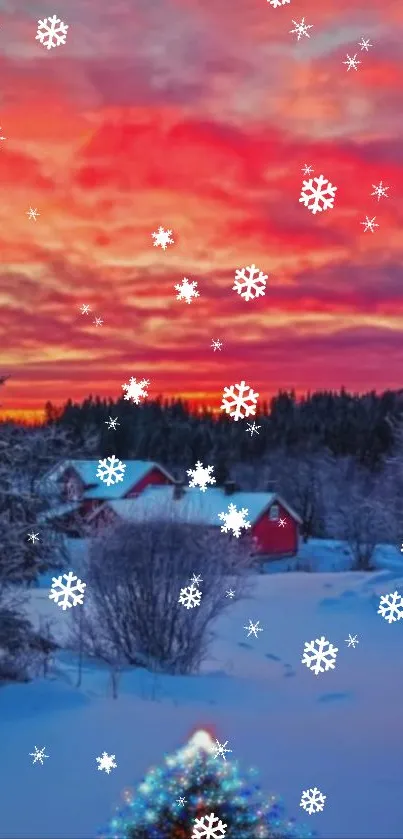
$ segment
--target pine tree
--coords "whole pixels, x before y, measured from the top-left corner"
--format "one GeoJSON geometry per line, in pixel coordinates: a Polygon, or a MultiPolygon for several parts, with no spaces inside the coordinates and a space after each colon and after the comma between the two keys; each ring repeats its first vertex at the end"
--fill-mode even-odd
{"type": "MultiPolygon", "coordinates": [[[[192,837],[205,836],[205,832],[195,830],[195,821],[213,813],[227,827],[222,834],[243,839],[300,839],[314,836],[303,827],[297,827],[292,819],[286,820],[281,802],[272,795],[267,802],[253,778],[253,772],[244,777],[240,774],[236,763],[216,755],[213,740],[206,731],[197,731],[184,748],[165,758],[164,766],[151,769],[133,796],[127,789],[124,794],[126,805],[117,811],[107,830],[99,835],[104,839],[188,839],[192,837]]],[[[217,837],[222,833],[217,830],[217,837]]]]}

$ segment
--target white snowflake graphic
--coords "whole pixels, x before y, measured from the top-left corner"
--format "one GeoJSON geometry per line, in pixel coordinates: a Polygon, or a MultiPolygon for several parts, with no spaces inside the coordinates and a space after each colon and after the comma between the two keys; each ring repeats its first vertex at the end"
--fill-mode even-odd
{"type": "Polygon", "coordinates": [[[89,314],[89,313],[91,310],[89,304],[82,304],[80,310],[82,314],[89,314]]]}
{"type": "Polygon", "coordinates": [[[44,759],[49,757],[49,756],[45,754],[45,747],[41,748],[43,749],[38,749],[35,745],[34,749],[34,753],[29,753],[29,756],[31,756],[35,759],[31,762],[34,764],[37,762],[40,762],[42,766],[43,764],[44,759]]]}
{"type": "Polygon", "coordinates": [[[251,415],[255,415],[257,399],[260,394],[253,391],[253,389],[242,380],[239,384],[232,385],[224,388],[222,400],[221,410],[223,410],[237,421],[241,418],[247,417],[251,415]]]}
{"type": "Polygon", "coordinates": [[[226,591],[226,597],[231,599],[235,596],[235,592],[231,589],[230,589],[226,591]]]}
{"type": "Polygon", "coordinates": [[[104,751],[101,756],[96,758],[96,762],[100,765],[97,767],[99,771],[105,771],[108,775],[112,769],[117,768],[117,764],[115,762],[115,755],[109,755],[104,751]]]}
{"type": "Polygon", "coordinates": [[[296,28],[288,32],[297,34],[297,40],[299,41],[302,36],[304,35],[309,38],[310,36],[307,30],[310,28],[313,28],[313,25],[305,25],[305,18],[303,17],[301,22],[299,23],[292,19],[292,21],[296,28]]]}
{"type": "Polygon", "coordinates": [[[390,624],[403,618],[403,597],[399,595],[397,590],[392,593],[380,596],[380,601],[378,611],[377,613],[379,614],[390,624]]]}
{"type": "Polygon", "coordinates": [[[196,586],[203,582],[203,578],[201,578],[201,575],[199,575],[193,574],[191,579],[190,581],[196,586]]]}
{"type": "Polygon", "coordinates": [[[28,541],[29,541],[33,544],[37,544],[35,543],[39,541],[39,533],[36,533],[32,532],[28,534],[28,541]]]}
{"type": "Polygon", "coordinates": [[[214,470],[214,466],[203,467],[203,464],[199,461],[197,461],[194,469],[187,470],[187,475],[192,477],[188,487],[192,488],[198,486],[199,486],[201,491],[205,492],[208,485],[212,485],[216,483],[216,479],[209,474],[214,470]]]}
{"type": "Polygon", "coordinates": [[[345,641],[348,645],[348,647],[352,646],[354,649],[359,642],[357,636],[357,635],[352,636],[350,633],[347,640],[346,638],[345,641]]]}
{"type": "Polygon", "coordinates": [[[227,742],[226,740],[224,744],[221,744],[216,738],[216,743],[217,745],[213,747],[214,749],[215,754],[214,755],[214,759],[215,759],[220,756],[225,760],[226,760],[225,754],[228,753],[232,753],[232,750],[226,749],[225,747],[227,746],[228,740],[227,742]]]}
{"type": "Polygon", "coordinates": [[[312,178],[304,180],[299,201],[314,214],[333,207],[334,198],[337,187],[332,185],[322,174],[318,177],[312,178]]]}
{"type": "Polygon", "coordinates": [[[122,389],[126,391],[124,398],[126,400],[132,399],[135,405],[139,404],[140,399],[144,398],[148,396],[147,388],[151,382],[149,380],[143,379],[138,382],[135,377],[131,377],[128,384],[123,384],[122,389]]]}
{"type": "Polygon", "coordinates": [[[251,438],[252,437],[254,433],[259,434],[259,432],[260,426],[257,426],[254,421],[253,423],[247,423],[247,429],[250,433],[251,438]]]}
{"type": "Polygon", "coordinates": [[[251,619],[249,621],[249,625],[243,627],[248,632],[247,637],[249,637],[253,634],[256,638],[258,637],[257,633],[263,631],[263,628],[259,627],[260,621],[253,623],[251,619]]]}
{"type": "Polygon", "coordinates": [[[317,675],[322,672],[334,669],[335,665],[338,648],[335,647],[322,636],[309,642],[305,642],[302,660],[300,661],[304,664],[317,675]]]}
{"type": "Polygon", "coordinates": [[[153,245],[158,247],[159,245],[165,251],[168,245],[174,244],[174,240],[171,238],[172,230],[165,230],[161,225],[158,229],[158,231],[151,234],[154,239],[153,245]]]}
{"type": "Polygon", "coordinates": [[[222,822],[219,818],[214,815],[214,813],[211,813],[195,819],[194,826],[191,839],[222,839],[225,835],[227,825],[222,822]]]}
{"type": "MultiPolygon", "coordinates": [[[[2,141],[6,139],[8,139],[4,136],[0,136],[0,141],[2,141]]],[[[0,130],[1,132],[2,128],[0,125],[0,130]]]]}
{"type": "Polygon", "coordinates": [[[179,806],[183,806],[186,802],[187,800],[183,797],[178,797],[180,798],[176,800],[176,802],[179,806]]]}
{"type": "Polygon", "coordinates": [[[246,521],[246,517],[248,514],[248,509],[244,508],[238,511],[235,504],[231,503],[228,507],[228,512],[223,512],[218,514],[218,518],[225,523],[221,527],[221,532],[228,533],[230,530],[236,538],[239,538],[241,529],[249,529],[251,525],[250,521],[246,521]]]}
{"type": "Polygon", "coordinates": [[[26,212],[26,216],[27,215],[29,219],[32,219],[36,221],[36,218],[40,215],[36,208],[34,208],[30,207],[29,211],[26,212]]]}
{"type": "Polygon", "coordinates": [[[290,0],[266,0],[274,7],[272,8],[277,8],[283,5],[289,4],[290,2],[290,0]]]}
{"type": "Polygon", "coordinates": [[[364,50],[368,52],[368,49],[373,46],[370,42],[369,39],[365,39],[362,37],[360,42],[357,44],[361,47],[361,51],[364,50]]]}
{"type": "Polygon", "coordinates": [[[301,171],[306,175],[310,175],[314,171],[313,167],[306,164],[305,164],[301,171]]]}
{"type": "Polygon", "coordinates": [[[222,346],[222,342],[218,339],[217,340],[213,339],[212,340],[211,348],[213,348],[214,352],[217,350],[221,350],[222,346]]]}
{"type": "Polygon", "coordinates": [[[86,586],[86,583],[83,582],[69,570],[68,574],[64,574],[57,577],[53,577],[51,589],[49,595],[49,599],[53,600],[64,611],[68,608],[72,608],[73,606],[82,605],[86,586]]]}
{"type": "Polygon", "coordinates": [[[364,227],[364,232],[367,232],[369,229],[371,232],[375,232],[375,227],[380,227],[378,226],[380,225],[375,222],[376,217],[373,217],[371,220],[367,215],[365,221],[361,222],[361,223],[364,227]]]}
{"type": "Polygon", "coordinates": [[[119,482],[123,481],[124,473],[127,465],[123,463],[114,455],[98,461],[98,469],[96,475],[98,477],[108,486],[114,485],[119,482]]]}
{"type": "Polygon", "coordinates": [[[286,520],[281,518],[279,518],[278,525],[280,527],[285,527],[286,523],[286,520]]]}
{"type": "Polygon", "coordinates": [[[362,63],[356,58],[357,53],[352,57],[350,57],[348,53],[346,56],[347,60],[342,63],[348,65],[347,68],[347,72],[351,69],[353,69],[357,71],[358,67],[358,65],[362,63]]]}
{"type": "Polygon", "coordinates": [[[309,815],[322,811],[324,807],[326,796],[324,795],[316,788],[311,788],[304,791],[302,793],[300,805],[309,815]]]}
{"type": "Polygon", "coordinates": [[[247,301],[254,299],[265,294],[266,282],[268,275],[266,275],[253,264],[241,269],[236,269],[235,274],[235,282],[232,288],[234,290],[247,301]]]}
{"type": "Polygon", "coordinates": [[[176,299],[179,300],[185,300],[189,304],[191,303],[192,299],[201,296],[197,290],[197,281],[190,282],[185,276],[181,284],[175,285],[175,289],[178,293],[176,299]]]}
{"type": "Polygon", "coordinates": [[[50,17],[38,21],[38,26],[36,38],[42,44],[49,49],[65,44],[66,42],[67,31],[69,27],[60,20],[55,14],[50,17]]]}
{"type": "Polygon", "coordinates": [[[377,196],[377,197],[378,203],[381,197],[389,198],[386,194],[389,188],[388,186],[384,187],[382,182],[381,180],[378,186],[377,186],[373,184],[372,185],[374,189],[374,192],[370,194],[373,196],[377,196]]]}
{"type": "Polygon", "coordinates": [[[117,426],[121,425],[118,422],[118,418],[111,418],[109,415],[109,420],[105,421],[105,424],[107,424],[109,430],[110,429],[116,430],[117,426]]]}
{"type": "Polygon", "coordinates": [[[178,601],[182,605],[184,605],[186,609],[194,608],[200,606],[200,602],[202,594],[193,582],[190,586],[182,588],[180,591],[180,595],[178,601]]]}
{"type": "Polygon", "coordinates": [[[99,317],[95,317],[94,321],[93,322],[96,327],[101,326],[102,326],[104,320],[99,317]]]}

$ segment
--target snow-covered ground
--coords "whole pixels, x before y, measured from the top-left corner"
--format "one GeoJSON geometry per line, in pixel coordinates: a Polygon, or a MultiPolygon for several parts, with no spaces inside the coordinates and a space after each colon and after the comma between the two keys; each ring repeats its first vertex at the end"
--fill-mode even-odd
{"type": "MultiPolygon", "coordinates": [[[[0,839],[91,839],[108,820],[125,787],[135,788],[151,765],[160,763],[164,753],[178,749],[196,728],[207,728],[222,742],[226,741],[242,768],[258,767],[262,789],[282,795],[289,813],[316,830],[322,839],[403,839],[403,713],[403,621],[388,624],[377,612],[380,595],[403,588],[403,565],[400,575],[396,566],[369,574],[348,572],[267,574],[254,577],[251,598],[232,605],[216,626],[217,635],[201,674],[193,677],[157,677],[140,670],[123,674],[117,700],[112,700],[108,672],[93,665],[86,667],[81,688],[75,688],[76,662],[67,652],[58,659],[59,678],[1,688],[0,695],[0,738],[2,758],[0,793],[0,839]],[[304,643],[323,635],[339,649],[335,670],[316,675],[301,663],[304,643]],[[302,790],[316,786],[327,796],[324,812],[309,817],[298,807],[302,790]],[[97,771],[96,757],[104,751],[116,755],[117,768],[108,775],[97,771]],[[43,766],[28,757],[36,745],[49,755],[43,766]],[[264,628],[257,638],[248,636],[244,628],[250,619],[264,628]],[[359,636],[356,648],[346,646],[349,634],[359,636]]],[[[57,634],[64,635],[69,616],[48,599],[46,588],[31,593],[29,610],[34,621],[42,614],[56,620],[57,634]]]]}

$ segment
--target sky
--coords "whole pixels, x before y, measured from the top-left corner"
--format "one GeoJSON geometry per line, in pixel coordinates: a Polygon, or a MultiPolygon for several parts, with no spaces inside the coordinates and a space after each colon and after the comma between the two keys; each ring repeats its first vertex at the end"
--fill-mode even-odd
{"type": "Polygon", "coordinates": [[[39,417],[47,399],[58,405],[94,394],[118,399],[130,377],[149,380],[148,396],[182,397],[219,407],[224,387],[244,381],[266,401],[280,389],[294,389],[298,395],[317,389],[381,390],[403,386],[403,274],[402,270],[403,100],[403,7],[400,0],[295,0],[276,8],[265,0],[214,0],[214,4],[193,0],[68,0],[47,6],[47,1],[0,0],[0,183],[0,372],[10,376],[0,393],[3,415],[39,417]],[[322,176],[337,188],[333,207],[315,215],[299,201],[304,178],[322,176]],[[233,289],[236,271],[253,264],[267,276],[265,294],[247,301],[233,289]],[[49,50],[36,39],[38,20],[54,13],[69,26],[65,44],[49,50]],[[151,234],[160,226],[172,230],[173,246],[155,248],[151,234]],[[175,284],[197,282],[198,298],[178,301],[175,284]],[[310,37],[289,32],[303,17],[310,37]],[[371,194],[380,181],[389,189],[379,200],[371,194]],[[344,64],[347,54],[361,62],[356,70],[344,64]],[[371,231],[361,224],[367,216],[380,226],[371,231]],[[367,51],[358,44],[363,37],[371,42],[367,51]],[[221,350],[212,349],[212,340],[223,342],[221,350]],[[80,314],[83,303],[91,307],[88,315],[80,314]],[[314,170],[310,176],[301,171],[306,164],[314,170]],[[30,207],[40,214],[30,219],[30,207]]]}

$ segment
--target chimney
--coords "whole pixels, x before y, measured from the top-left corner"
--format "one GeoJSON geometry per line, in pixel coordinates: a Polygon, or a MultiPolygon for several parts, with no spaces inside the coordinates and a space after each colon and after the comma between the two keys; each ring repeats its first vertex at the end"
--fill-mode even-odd
{"type": "Polygon", "coordinates": [[[178,500],[183,497],[184,493],[184,482],[182,481],[176,481],[174,485],[173,496],[174,500],[178,500]]]}
{"type": "Polygon", "coordinates": [[[277,489],[276,485],[276,481],[272,480],[269,480],[266,485],[266,491],[272,493],[276,493],[277,489]]]}
{"type": "Polygon", "coordinates": [[[231,480],[227,480],[229,481],[224,482],[224,487],[225,495],[230,496],[228,495],[232,495],[235,491],[237,491],[238,487],[235,481],[231,480]]]}

